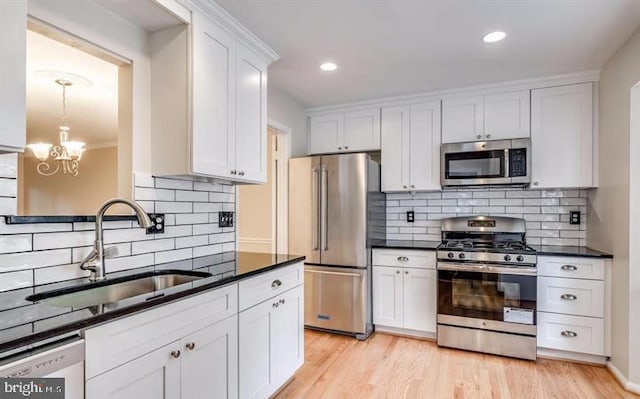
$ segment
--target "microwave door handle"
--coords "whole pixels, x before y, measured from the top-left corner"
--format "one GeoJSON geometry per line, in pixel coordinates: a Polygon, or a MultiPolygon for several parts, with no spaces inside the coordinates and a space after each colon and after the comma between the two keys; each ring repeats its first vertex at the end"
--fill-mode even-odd
{"type": "Polygon", "coordinates": [[[504,166],[505,168],[504,173],[504,177],[510,178],[511,177],[510,170],[510,151],[508,148],[504,150],[504,166]]]}
{"type": "Polygon", "coordinates": [[[319,184],[319,171],[316,167],[312,171],[312,227],[313,249],[315,251],[319,250],[319,234],[319,225],[320,225],[319,221],[320,215],[318,206],[319,194],[318,186],[319,184]]]}

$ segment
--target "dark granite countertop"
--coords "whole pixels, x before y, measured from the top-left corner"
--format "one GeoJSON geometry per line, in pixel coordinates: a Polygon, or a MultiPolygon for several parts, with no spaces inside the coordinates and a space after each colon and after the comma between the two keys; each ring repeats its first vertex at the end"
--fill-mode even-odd
{"type": "Polygon", "coordinates": [[[538,255],[545,256],[571,256],[580,257],[603,258],[613,258],[613,255],[606,253],[584,246],[560,246],[538,245],[531,245],[536,251],[538,255]]]}
{"type": "Polygon", "coordinates": [[[72,308],[56,306],[42,302],[31,302],[25,299],[27,296],[57,289],[68,289],[90,282],[85,278],[15,290],[0,293],[0,358],[15,352],[16,349],[27,349],[37,344],[68,335],[89,327],[181,298],[228,284],[303,260],[304,256],[281,254],[268,254],[245,252],[227,252],[224,253],[116,273],[109,273],[107,279],[114,279],[140,273],[174,270],[186,270],[196,272],[207,272],[213,275],[195,281],[121,300],[117,302],[83,308],[72,308]]]}
{"type": "Polygon", "coordinates": [[[436,250],[439,245],[440,245],[440,241],[423,241],[401,240],[374,240],[371,242],[372,248],[404,249],[413,249],[432,250],[436,250]]]}

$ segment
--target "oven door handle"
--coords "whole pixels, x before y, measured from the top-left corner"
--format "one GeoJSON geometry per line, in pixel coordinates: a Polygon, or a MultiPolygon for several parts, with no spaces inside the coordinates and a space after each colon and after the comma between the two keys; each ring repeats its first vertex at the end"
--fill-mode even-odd
{"type": "Polygon", "coordinates": [[[484,273],[498,273],[516,275],[529,275],[533,276],[537,275],[537,267],[509,267],[485,264],[466,264],[460,263],[440,262],[436,265],[438,270],[458,271],[484,273]]]}

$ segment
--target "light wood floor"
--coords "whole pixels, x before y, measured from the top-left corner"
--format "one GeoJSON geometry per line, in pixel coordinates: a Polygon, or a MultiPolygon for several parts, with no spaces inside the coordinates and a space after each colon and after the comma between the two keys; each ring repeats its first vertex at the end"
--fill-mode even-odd
{"type": "Polygon", "coordinates": [[[539,359],[535,362],[442,348],[432,342],[377,333],[363,343],[353,338],[306,330],[305,335],[305,363],[292,382],[279,393],[275,398],[358,398],[427,398],[431,399],[450,398],[493,398],[497,399],[548,398],[569,399],[608,398],[639,398],[620,387],[606,369],[602,367],[543,359],[539,359]]]}

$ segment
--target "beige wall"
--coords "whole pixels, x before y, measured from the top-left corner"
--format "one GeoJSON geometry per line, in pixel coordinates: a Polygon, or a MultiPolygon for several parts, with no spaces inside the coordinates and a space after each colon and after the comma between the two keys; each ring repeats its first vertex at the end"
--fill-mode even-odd
{"type": "Polygon", "coordinates": [[[270,84],[268,88],[268,104],[267,108],[268,118],[271,121],[276,121],[283,124],[291,129],[291,152],[293,157],[302,156],[307,156],[307,119],[305,110],[301,103],[300,103],[277,87],[270,84]]]}
{"type": "Polygon", "coordinates": [[[37,160],[33,157],[19,157],[23,159],[19,164],[19,178],[21,189],[19,200],[18,214],[23,215],[89,215],[94,214],[103,202],[116,196],[118,192],[118,185],[117,148],[111,147],[90,150],[86,151],[80,163],[79,174],[75,177],[59,172],[52,176],[41,176],[36,170],[37,160]]]}
{"type": "Polygon", "coordinates": [[[632,335],[640,332],[631,330],[630,321],[633,317],[630,307],[630,283],[638,285],[637,281],[630,280],[629,248],[629,187],[630,151],[639,151],[640,149],[630,149],[630,90],[640,79],[640,31],[637,31],[614,55],[602,68],[600,82],[600,94],[599,125],[600,137],[599,188],[591,192],[591,207],[588,217],[589,222],[588,245],[598,249],[613,253],[612,280],[613,291],[612,304],[612,353],[611,362],[626,376],[636,383],[640,381],[640,359],[630,357],[632,335]]]}

